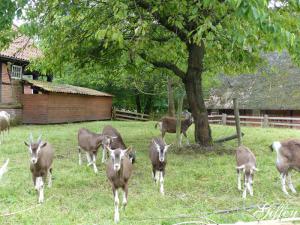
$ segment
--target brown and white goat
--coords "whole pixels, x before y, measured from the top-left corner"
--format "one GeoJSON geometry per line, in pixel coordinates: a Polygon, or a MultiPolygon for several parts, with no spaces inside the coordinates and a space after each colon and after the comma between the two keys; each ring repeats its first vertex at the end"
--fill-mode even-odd
{"type": "Polygon", "coordinates": [[[160,192],[163,196],[164,194],[164,184],[165,168],[167,163],[167,159],[166,155],[167,151],[170,146],[166,144],[164,140],[162,138],[158,137],[159,138],[153,138],[150,144],[149,151],[149,157],[151,161],[152,165],[152,174],[155,182],[156,184],[159,179],[160,185],[160,192]]]}
{"type": "Polygon", "coordinates": [[[131,176],[132,172],[132,164],[127,155],[126,156],[127,149],[124,150],[119,148],[114,150],[113,150],[108,147],[109,153],[110,151],[110,156],[111,156],[108,162],[106,171],[107,177],[111,183],[114,197],[114,205],[115,209],[114,216],[114,221],[115,223],[119,222],[119,202],[118,189],[122,188],[123,192],[123,205],[124,209],[127,204],[128,192],[128,182],[131,176]]]}
{"type": "MultiPolygon", "coordinates": [[[[172,117],[163,117],[160,121],[156,123],[155,127],[156,129],[158,125],[161,132],[162,138],[164,138],[165,134],[168,133],[176,133],[176,125],[177,121],[176,118],[172,117]]],[[[184,135],[187,141],[187,144],[189,144],[189,141],[186,132],[193,122],[193,118],[191,113],[187,111],[182,113],[185,115],[185,119],[181,120],[181,131],[180,146],[182,142],[182,135],[184,135]]]]}
{"type": "Polygon", "coordinates": [[[291,170],[295,170],[300,171],[300,140],[294,139],[288,139],[290,140],[279,141],[274,141],[270,147],[272,151],[275,150],[277,154],[276,163],[277,170],[279,171],[281,180],[282,190],[286,195],[289,195],[286,189],[286,180],[288,177],[288,186],[293,193],[297,193],[293,185],[291,175],[291,170]]]}
{"type": "Polygon", "coordinates": [[[8,162],[9,164],[9,160],[8,158],[0,169],[0,181],[1,179],[3,175],[3,174],[7,172],[8,162]]]}
{"type": "Polygon", "coordinates": [[[243,198],[246,198],[247,193],[247,189],[252,197],[253,195],[253,182],[254,172],[259,170],[256,167],[256,159],[254,155],[249,148],[248,148],[244,146],[239,146],[236,150],[236,158],[237,168],[236,166],[238,177],[238,190],[241,190],[241,174],[243,171],[244,175],[244,185],[243,198]]]}
{"type": "Polygon", "coordinates": [[[10,123],[10,114],[5,111],[0,111],[0,145],[2,141],[3,142],[4,138],[4,134],[6,130],[8,134],[9,133],[10,123]]]}
{"type": "Polygon", "coordinates": [[[25,141],[25,145],[28,147],[30,155],[30,168],[32,175],[33,183],[39,195],[38,202],[41,203],[44,201],[44,184],[46,181],[48,175],[49,175],[48,182],[48,187],[52,187],[52,164],[54,156],[54,151],[51,145],[47,142],[42,141],[41,136],[41,134],[35,143],[33,140],[32,134],[31,136],[30,134],[29,143],[25,141]]]}
{"type": "Polygon", "coordinates": [[[85,150],[88,163],[88,166],[93,165],[94,172],[97,174],[98,170],[96,166],[96,158],[98,151],[98,150],[101,145],[104,146],[109,145],[111,141],[111,138],[105,135],[92,132],[87,129],[83,128],[80,128],[78,132],[78,147],[79,165],[83,164],[82,163],[81,154],[81,150],[85,150]]]}
{"type": "MultiPolygon", "coordinates": [[[[112,150],[120,148],[121,149],[127,149],[127,148],[119,131],[115,128],[109,125],[108,125],[103,128],[102,133],[103,135],[107,135],[108,136],[113,137],[109,145],[112,150]]],[[[129,158],[130,159],[132,163],[134,163],[136,158],[135,153],[131,147],[130,147],[128,151],[127,150],[129,158]]],[[[106,154],[108,150],[108,149],[103,146],[102,162],[103,164],[106,160],[106,154]]]]}

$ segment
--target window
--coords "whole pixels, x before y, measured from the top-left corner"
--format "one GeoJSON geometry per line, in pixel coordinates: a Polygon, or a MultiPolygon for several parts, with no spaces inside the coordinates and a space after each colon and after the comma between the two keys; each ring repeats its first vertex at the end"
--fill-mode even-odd
{"type": "Polygon", "coordinates": [[[16,79],[22,79],[22,68],[21,66],[13,65],[12,64],[11,77],[11,78],[16,79]]]}

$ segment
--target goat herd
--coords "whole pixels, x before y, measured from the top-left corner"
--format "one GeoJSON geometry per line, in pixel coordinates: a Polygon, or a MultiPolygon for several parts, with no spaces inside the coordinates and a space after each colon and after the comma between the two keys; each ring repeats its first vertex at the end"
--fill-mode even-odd
{"type": "MultiPolygon", "coordinates": [[[[81,153],[85,151],[88,164],[88,166],[93,166],[94,172],[97,173],[96,158],[100,145],[103,150],[102,159],[102,163],[105,163],[107,159],[107,153],[109,153],[109,158],[106,164],[106,175],[111,184],[114,197],[115,212],[114,213],[114,221],[119,223],[119,199],[118,190],[123,189],[123,208],[127,205],[128,189],[128,182],[131,176],[134,163],[136,159],[135,151],[131,147],[127,148],[120,133],[113,127],[109,125],[104,127],[101,134],[94,133],[84,128],[79,129],[78,134],[78,147],[79,165],[82,165],[81,153]]],[[[38,203],[44,202],[44,184],[48,177],[48,187],[52,186],[52,164],[54,156],[54,152],[53,148],[49,142],[42,141],[41,136],[34,142],[32,134],[30,134],[29,141],[24,143],[29,148],[30,158],[30,168],[32,175],[34,186],[38,193],[38,203]]],[[[164,195],[164,181],[166,162],[166,154],[169,147],[163,139],[166,132],[171,133],[176,133],[176,119],[168,117],[163,117],[155,126],[159,126],[163,138],[157,137],[152,139],[149,148],[149,157],[152,164],[152,173],[155,183],[160,182],[160,193],[164,195]]],[[[282,189],[284,193],[288,195],[286,188],[286,180],[288,177],[288,186],[293,193],[297,193],[292,183],[291,177],[289,172],[293,169],[300,170],[300,140],[291,139],[280,142],[275,142],[270,146],[271,150],[275,150],[277,154],[276,167],[280,173],[282,189]]],[[[253,178],[254,172],[259,170],[256,167],[256,158],[249,148],[240,145],[236,150],[236,154],[238,181],[238,189],[241,190],[241,175],[244,174],[244,183],[243,198],[246,198],[247,190],[252,197],[253,193],[253,178]]],[[[191,114],[185,111],[185,118],[181,123],[181,134],[187,138],[186,133],[187,130],[193,122],[191,114]]],[[[0,111],[0,126],[1,130],[9,130],[9,115],[0,111]]],[[[0,170],[0,179],[7,167],[8,159],[0,170]]]]}

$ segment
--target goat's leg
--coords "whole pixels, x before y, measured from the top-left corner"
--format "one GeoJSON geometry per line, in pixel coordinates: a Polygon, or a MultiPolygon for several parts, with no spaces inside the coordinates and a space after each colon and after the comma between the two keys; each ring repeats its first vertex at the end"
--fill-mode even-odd
{"type": "Polygon", "coordinates": [[[82,165],[81,150],[81,149],[79,145],[78,147],[78,153],[79,161],[79,165],[82,165]]]}
{"type": "Polygon", "coordinates": [[[181,147],[182,146],[182,142],[183,134],[181,132],[180,137],[179,146],[181,147]]]}
{"type": "Polygon", "coordinates": [[[297,192],[294,187],[292,182],[291,173],[288,173],[288,185],[290,189],[293,193],[297,193],[297,192]]]}
{"type": "Polygon", "coordinates": [[[282,173],[280,174],[281,180],[282,190],[286,195],[290,195],[289,194],[286,189],[286,173],[282,173]]]}
{"type": "Polygon", "coordinates": [[[190,145],[189,139],[188,138],[186,132],[183,132],[184,137],[185,135],[187,145],[190,145]]]}
{"type": "Polygon", "coordinates": [[[48,173],[48,186],[49,188],[52,187],[52,168],[49,168],[48,173]]]}
{"type": "Polygon", "coordinates": [[[95,174],[96,173],[98,173],[98,170],[96,166],[96,155],[97,154],[93,153],[92,158],[92,162],[95,174]]]}
{"type": "Polygon", "coordinates": [[[152,172],[152,177],[155,182],[156,182],[156,171],[153,167],[152,172]]]}
{"type": "Polygon", "coordinates": [[[163,196],[164,194],[164,172],[162,171],[160,171],[160,192],[163,196]]]}
{"type": "Polygon", "coordinates": [[[36,188],[38,191],[39,196],[38,201],[38,203],[43,203],[44,199],[44,186],[43,177],[37,177],[36,180],[36,188]]]}
{"type": "Polygon", "coordinates": [[[119,205],[119,201],[118,192],[115,188],[113,191],[114,195],[114,203],[115,209],[114,218],[114,222],[117,223],[119,222],[119,207],[118,209],[119,205]]]}
{"type": "Polygon", "coordinates": [[[123,200],[122,205],[123,203],[123,208],[125,211],[125,208],[127,204],[128,190],[128,186],[127,182],[124,186],[123,193],[123,200]]]}
{"type": "Polygon", "coordinates": [[[155,176],[154,181],[155,179],[155,184],[158,184],[158,182],[160,178],[159,175],[160,177],[160,173],[157,169],[155,172],[155,176]]]}
{"type": "Polygon", "coordinates": [[[107,152],[106,147],[103,146],[102,157],[102,163],[105,163],[106,159],[106,150],[107,152]]]}
{"type": "Polygon", "coordinates": [[[241,187],[241,171],[239,170],[237,170],[237,176],[238,190],[242,191],[241,190],[242,188],[241,187]]]}
{"type": "Polygon", "coordinates": [[[92,163],[91,154],[88,152],[86,152],[87,164],[87,166],[90,166],[92,163]]]}
{"type": "Polygon", "coordinates": [[[249,185],[249,190],[250,196],[253,196],[253,180],[252,175],[249,179],[248,183],[249,185]]]}

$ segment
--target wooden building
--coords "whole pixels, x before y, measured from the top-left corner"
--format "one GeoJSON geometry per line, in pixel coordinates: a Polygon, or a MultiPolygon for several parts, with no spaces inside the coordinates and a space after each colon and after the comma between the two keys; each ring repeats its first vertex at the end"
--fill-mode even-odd
{"type": "Polygon", "coordinates": [[[24,94],[22,95],[23,115],[23,123],[36,124],[43,124],[60,123],[84,121],[102,120],[111,119],[112,111],[112,95],[91,89],[69,85],[63,84],[57,84],[43,81],[31,80],[23,80],[24,94]],[[29,90],[33,88],[38,91],[38,94],[34,94],[29,90]]]}
{"type": "Polygon", "coordinates": [[[291,59],[287,53],[285,52],[280,54],[276,53],[265,54],[264,56],[268,63],[264,67],[260,68],[258,73],[254,74],[247,74],[236,76],[220,76],[220,85],[210,91],[209,99],[206,101],[206,105],[210,114],[220,114],[225,113],[229,115],[233,115],[233,104],[232,100],[234,96],[239,100],[240,115],[255,116],[262,116],[266,114],[269,116],[288,117],[300,117],[300,68],[296,66],[292,63],[291,59]]]}
{"type": "MultiPolygon", "coordinates": [[[[85,88],[68,85],[56,84],[38,80],[43,76],[37,71],[32,71],[28,70],[28,66],[31,60],[41,57],[42,53],[34,46],[34,42],[29,38],[21,35],[19,35],[8,47],[0,52],[0,111],[4,110],[8,112],[15,123],[27,123],[38,124],[59,123],[111,119],[112,95],[94,90],[85,88]]],[[[46,75],[47,81],[52,81],[52,76],[46,75]]]]}

